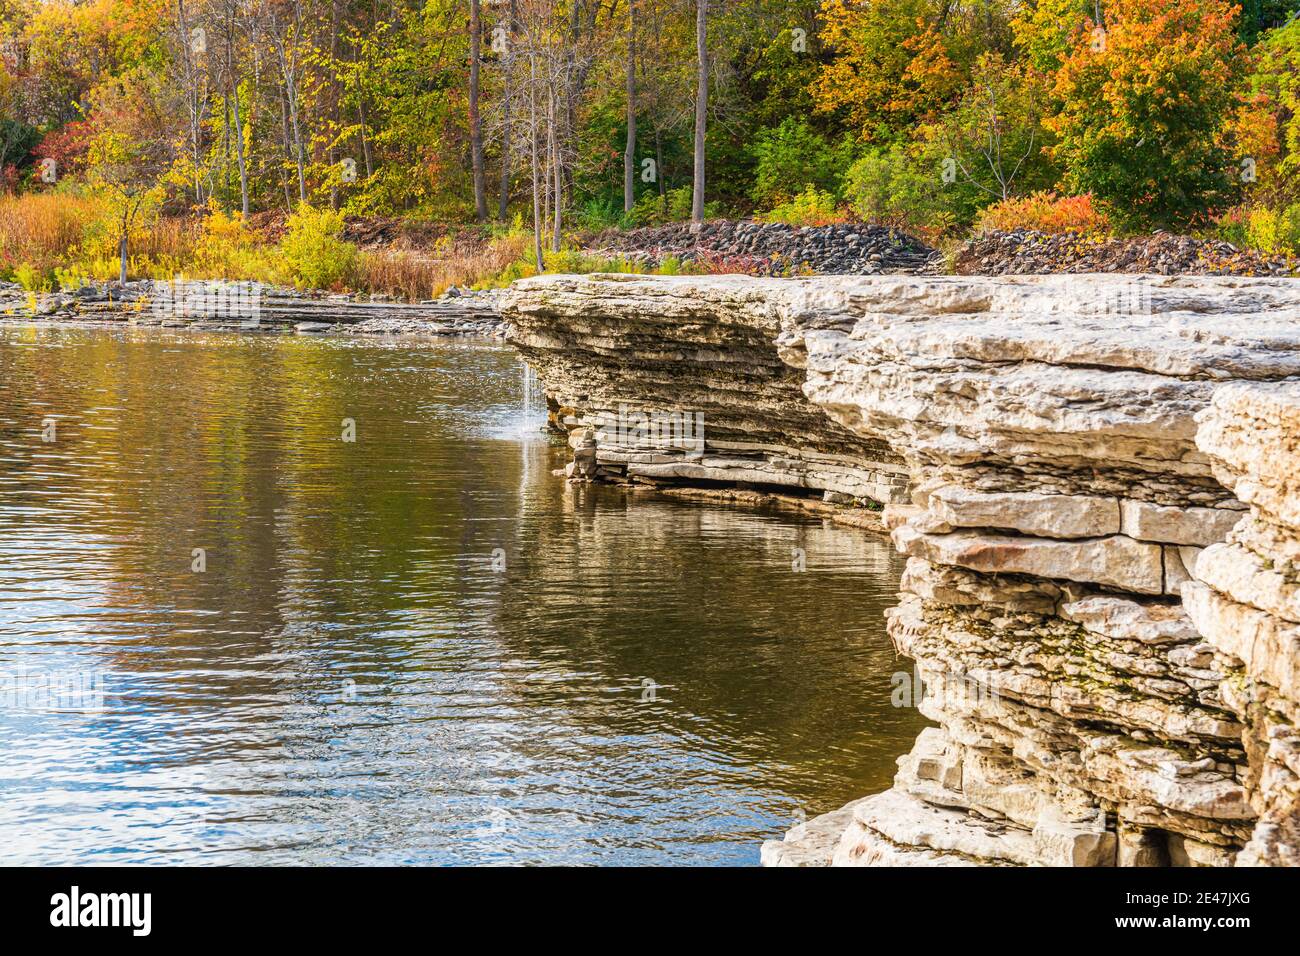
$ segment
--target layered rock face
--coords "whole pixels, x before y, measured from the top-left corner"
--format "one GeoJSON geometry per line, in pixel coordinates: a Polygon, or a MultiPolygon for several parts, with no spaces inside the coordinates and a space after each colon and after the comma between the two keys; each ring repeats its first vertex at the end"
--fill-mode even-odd
{"type": "MultiPolygon", "coordinates": [[[[504,307],[522,331],[521,347],[577,427],[621,402],[678,402],[705,412],[704,463],[713,455],[714,418],[722,437],[765,457],[764,475],[779,468],[761,443],[777,439],[789,449],[903,467],[910,481],[907,495],[880,495],[895,545],[910,558],[888,626],[899,650],[914,659],[927,692],[920,709],[936,723],[901,760],[894,790],[853,804],[763,848],[765,863],[1210,865],[1242,861],[1289,862],[1296,851],[1296,606],[1278,562],[1300,560],[1295,393],[1272,383],[1300,376],[1300,289],[1284,280],[1063,276],[1001,279],[872,277],[801,280],[553,278],[521,283],[504,307]],[[1213,407],[1203,424],[1198,449],[1196,414],[1213,407]],[[1274,405],[1244,396],[1263,391],[1274,405]]],[[[597,459],[634,469],[640,452],[610,448],[597,439],[597,459]]],[[[815,469],[805,465],[798,479],[813,488],[815,469]]],[[[667,462],[681,478],[690,464],[667,462]]]]}
{"type": "Polygon", "coordinates": [[[1183,586],[1185,605],[1198,630],[1216,647],[1225,677],[1222,697],[1246,727],[1244,741],[1249,764],[1245,782],[1258,822],[1237,862],[1248,865],[1300,865],[1300,383],[1277,385],[1229,385],[1216,392],[1211,405],[1200,417],[1197,445],[1210,456],[1217,478],[1251,508],[1248,515],[1230,532],[1226,541],[1207,548],[1196,561],[1193,581],[1183,586]]]}
{"type": "Polygon", "coordinates": [[[781,282],[723,275],[703,282],[692,277],[608,276],[592,277],[555,276],[519,281],[502,297],[502,313],[514,326],[509,338],[544,382],[555,424],[567,430],[581,466],[602,477],[705,482],[737,482],[842,495],[879,502],[903,500],[908,480],[900,457],[886,443],[833,422],[802,394],[803,373],[781,361],[774,343],[782,328],[770,292],[781,282]]]}

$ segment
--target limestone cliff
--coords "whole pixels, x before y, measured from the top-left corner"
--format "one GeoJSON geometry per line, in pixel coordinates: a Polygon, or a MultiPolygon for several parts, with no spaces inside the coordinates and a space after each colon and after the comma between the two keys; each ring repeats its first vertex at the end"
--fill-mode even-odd
{"type": "Polygon", "coordinates": [[[643,480],[738,481],[881,503],[896,546],[910,558],[888,628],[900,650],[913,658],[928,691],[921,710],[936,723],[900,761],[896,785],[764,847],[765,863],[1161,865],[1296,862],[1299,694],[1295,563],[1300,563],[1300,385],[1275,384],[1300,378],[1300,286],[1287,280],[1089,276],[990,278],[831,277],[807,279],[541,277],[519,283],[503,299],[519,349],[540,374],[586,475],[643,480]],[[626,427],[629,417],[696,415],[704,434],[626,427]]]}
{"type": "Polygon", "coordinates": [[[1245,726],[1244,741],[1249,770],[1244,782],[1258,818],[1252,837],[1237,862],[1255,865],[1300,865],[1300,382],[1275,385],[1229,385],[1217,391],[1201,418],[1196,443],[1210,456],[1217,477],[1251,507],[1248,516],[1229,533],[1227,541],[1209,546],[1195,562],[1194,581],[1184,585],[1184,600],[1195,626],[1216,649],[1227,678],[1222,686],[1224,699],[1245,726]]]}

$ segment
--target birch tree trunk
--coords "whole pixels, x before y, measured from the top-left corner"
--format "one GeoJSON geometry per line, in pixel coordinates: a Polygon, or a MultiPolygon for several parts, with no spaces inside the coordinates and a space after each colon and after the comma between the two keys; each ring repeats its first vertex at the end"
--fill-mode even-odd
{"type": "Polygon", "coordinates": [[[624,210],[626,214],[632,210],[635,200],[635,188],[634,183],[636,138],[637,134],[635,62],[635,19],[636,7],[635,0],[629,0],[626,66],[626,95],[627,103],[626,123],[627,129],[624,159],[624,210]]]}
{"type": "Polygon", "coordinates": [[[698,224],[703,222],[704,214],[705,165],[705,138],[708,95],[708,59],[706,37],[707,0],[696,0],[697,91],[695,108],[692,222],[698,224]]]}

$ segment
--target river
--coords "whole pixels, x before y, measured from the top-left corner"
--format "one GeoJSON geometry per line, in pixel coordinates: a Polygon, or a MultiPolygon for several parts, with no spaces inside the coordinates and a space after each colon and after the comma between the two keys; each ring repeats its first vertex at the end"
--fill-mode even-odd
{"type": "Polygon", "coordinates": [[[911,670],[883,633],[883,611],[894,602],[901,562],[883,539],[815,519],[567,483],[553,476],[567,450],[541,431],[544,416],[512,350],[499,344],[13,325],[0,327],[0,857],[18,864],[755,864],[760,840],[887,785],[924,721],[913,708],[891,706],[894,675],[911,670]]]}

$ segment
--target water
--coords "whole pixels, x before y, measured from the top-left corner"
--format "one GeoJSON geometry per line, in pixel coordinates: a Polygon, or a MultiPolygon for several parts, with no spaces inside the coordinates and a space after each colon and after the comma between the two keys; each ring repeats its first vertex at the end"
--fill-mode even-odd
{"type": "Polygon", "coordinates": [[[538,391],[509,349],[494,344],[385,342],[10,326],[0,330],[0,863],[243,863],[437,863],[752,864],[760,841],[809,816],[886,786],[922,721],[915,711],[890,706],[890,674],[908,670],[882,631],[901,565],[884,541],[818,521],[568,484],[552,475],[565,451],[539,432],[538,391]],[[793,547],[806,549],[807,572],[792,571],[793,547]]]}

